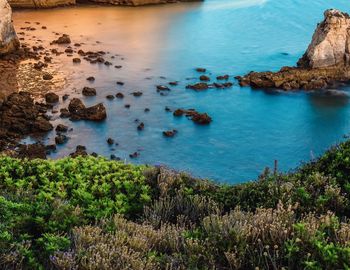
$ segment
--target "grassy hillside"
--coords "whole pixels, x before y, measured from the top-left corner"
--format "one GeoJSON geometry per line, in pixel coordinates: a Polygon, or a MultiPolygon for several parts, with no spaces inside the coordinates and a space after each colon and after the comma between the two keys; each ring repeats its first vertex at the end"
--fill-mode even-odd
{"type": "Polygon", "coordinates": [[[350,269],[350,224],[348,220],[350,213],[350,140],[331,149],[316,161],[305,164],[291,174],[273,174],[266,171],[257,181],[233,186],[216,184],[209,181],[194,179],[187,175],[160,168],[130,165],[93,157],[66,158],[57,161],[35,160],[19,160],[6,157],[0,157],[0,269],[7,269],[315,269],[350,269]]]}

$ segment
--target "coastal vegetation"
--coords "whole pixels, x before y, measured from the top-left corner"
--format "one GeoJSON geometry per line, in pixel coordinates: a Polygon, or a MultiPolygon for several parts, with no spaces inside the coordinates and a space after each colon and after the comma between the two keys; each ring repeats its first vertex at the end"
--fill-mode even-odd
{"type": "Polygon", "coordinates": [[[0,264],[2,269],[348,269],[350,258],[350,224],[348,220],[350,211],[350,141],[346,141],[328,151],[318,159],[302,165],[291,173],[280,173],[266,169],[257,181],[236,185],[226,185],[198,179],[161,167],[137,166],[90,156],[86,157],[66,158],[57,161],[17,159],[6,157],[0,158],[0,264]]]}

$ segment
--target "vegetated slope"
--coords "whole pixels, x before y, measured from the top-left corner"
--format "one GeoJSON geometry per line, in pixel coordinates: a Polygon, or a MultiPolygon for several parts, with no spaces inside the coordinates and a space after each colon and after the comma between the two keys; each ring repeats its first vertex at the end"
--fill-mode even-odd
{"type": "Polygon", "coordinates": [[[331,149],[317,160],[305,164],[291,174],[273,174],[266,170],[257,181],[238,185],[222,185],[198,179],[163,168],[130,165],[93,157],[66,158],[58,161],[34,160],[20,160],[7,157],[0,157],[0,269],[258,269],[348,269],[350,260],[350,224],[347,219],[350,214],[349,192],[350,166],[350,140],[331,149]]]}

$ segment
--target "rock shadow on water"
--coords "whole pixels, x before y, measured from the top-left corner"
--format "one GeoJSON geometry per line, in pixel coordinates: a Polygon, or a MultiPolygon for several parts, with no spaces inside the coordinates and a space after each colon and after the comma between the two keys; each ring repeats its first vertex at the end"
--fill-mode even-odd
{"type": "Polygon", "coordinates": [[[340,89],[325,89],[323,90],[317,90],[309,92],[308,95],[312,104],[318,107],[342,107],[348,105],[350,96],[348,91],[340,89]]]}

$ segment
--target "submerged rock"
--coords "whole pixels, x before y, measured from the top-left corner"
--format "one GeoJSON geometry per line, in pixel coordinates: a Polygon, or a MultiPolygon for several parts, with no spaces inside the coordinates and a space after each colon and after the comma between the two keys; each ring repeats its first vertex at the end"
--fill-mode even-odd
{"type": "Polygon", "coordinates": [[[18,49],[20,44],[12,23],[12,11],[10,6],[6,0],[0,0],[0,55],[7,54],[12,52],[18,49]]]}
{"type": "Polygon", "coordinates": [[[246,86],[250,85],[254,88],[277,88],[285,90],[300,89],[308,90],[321,89],[332,87],[335,82],[343,81],[346,82],[350,80],[350,16],[346,13],[341,12],[337,10],[327,10],[324,14],[324,20],[319,24],[313,36],[312,41],[304,55],[298,62],[296,67],[283,67],[279,72],[251,72],[243,77],[239,76],[235,77],[237,78],[241,86],[246,86]]]}

